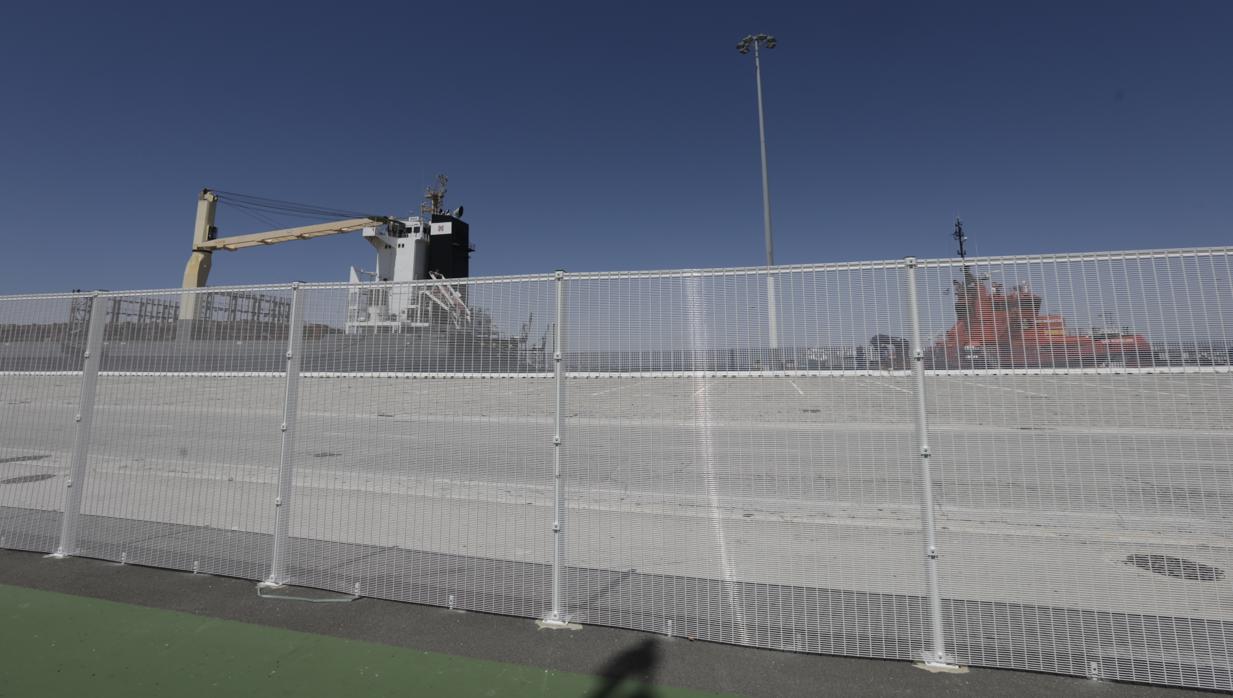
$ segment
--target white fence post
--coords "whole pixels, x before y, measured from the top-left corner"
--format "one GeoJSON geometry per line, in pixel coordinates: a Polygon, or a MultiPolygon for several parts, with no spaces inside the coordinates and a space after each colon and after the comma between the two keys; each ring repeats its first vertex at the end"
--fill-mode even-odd
{"type": "Polygon", "coordinates": [[[920,319],[916,278],[917,260],[913,257],[907,257],[905,263],[910,319],[910,336],[918,447],[920,467],[922,530],[924,535],[927,608],[931,633],[929,649],[924,653],[923,661],[927,666],[943,668],[956,666],[946,651],[943,627],[943,618],[938,578],[938,555],[935,530],[933,494],[930,465],[931,453],[929,443],[925,388],[924,353],[921,337],[920,319]]]}
{"type": "Polygon", "coordinates": [[[78,410],[75,417],[76,429],[70,464],[70,474],[66,484],[66,497],[59,543],[51,557],[62,558],[76,554],[83,492],[86,477],[89,446],[106,316],[104,301],[99,293],[95,291],[90,303],[90,312],[82,372],[78,410]]]}
{"type": "Polygon", "coordinates": [[[554,547],[552,573],[552,609],[543,621],[544,625],[561,627],[568,624],[569,616],[565,610],[563,586],[563,570],[565,562],[565,498],[561,462],[562,437],[564,412],[564,336],[565,298],[565,277],[562,269],[555,272],[556,305],[554,336],[555,422],[553,441],[554,471],[554,518],[552,526],[554,547]]]}
{"type": "Polygon", "coordinates": [[[775,363],[780,347],[779,339],[778,316],[775,277],[772,268],[768,266],[766,276],[766,282],[768,298],[768,321],[770,357],[771,369],[775,369],[775,363]]]}
{"type": "Polygon", "coordinates": [[[280,586],[288,581],[286,569],[293,487],[295,431],[298,407],[298,391],[299,375],[302,361],[304,293],[298,282],[292,285],[292,295],[286,359],[286,382],[283,421],[281,425],[282,438],[278,482],[278,494],[275,500],[275,518],[273,538],[271,571],[263,586],[280,586]]]}

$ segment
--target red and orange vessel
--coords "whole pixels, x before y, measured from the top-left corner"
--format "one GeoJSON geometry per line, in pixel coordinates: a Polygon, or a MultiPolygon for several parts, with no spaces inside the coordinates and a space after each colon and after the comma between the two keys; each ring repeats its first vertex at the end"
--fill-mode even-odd
{"type": "Polygon", "coordinates": [[[932,347],[926,358],[927,368],[983,368],[1118,367],[1134,367],[1151,364],[1152,350],[1146,338],[1125,328],[1097,328],[1086,334],[1074,334],[1067,328],[1062,315],[1041,314],[1042,299],[1023,284],[1008,293],[1000,285],[975,276],[966,263],[963,268],[964,279],[954,281],[956,322],[932,347]]]}
{"type": "MultiPolygon", "coordinates": [[[[1093,329],[1087,334],[1071,333],[1061,315],[1041,313],[1043,300],[1024,283],[1007,292],[1002,285],[976,275],[966,260],[965,236],[960,221],[956,221],[954,236],[959,243],[963,280],[953,280],[956,321],[925,353],[925,367],[931,369],[1047,368],[1066,367],[1135,367],[1153,365],[1152,348],[1145,337],[1126,328],[1106,327],[1093,329]]],[[[873,339],[885,356],[905,354],[902,340],[879,335],[873,339]]],[[[906,364],[905,356],[895,362],[906,364]]]]}

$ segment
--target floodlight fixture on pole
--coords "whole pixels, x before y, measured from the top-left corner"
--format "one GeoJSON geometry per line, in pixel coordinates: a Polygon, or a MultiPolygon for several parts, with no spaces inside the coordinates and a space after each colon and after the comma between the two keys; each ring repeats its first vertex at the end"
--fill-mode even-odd
{"type": "Polygon", "coordinates": [[[748,54],[752,46],[754,55],[760,144],[764,233],[768,272],[767,281],[770,347],[773,351],[779,348],[774,277],[769,273],[774,264],[772,229],[769,192],[761,76],[759,48],[773,49],[777,44],[775,37],[762,33],[754,35],[748,35],[739,41],[736,47],[741,54],[748,54]]]}

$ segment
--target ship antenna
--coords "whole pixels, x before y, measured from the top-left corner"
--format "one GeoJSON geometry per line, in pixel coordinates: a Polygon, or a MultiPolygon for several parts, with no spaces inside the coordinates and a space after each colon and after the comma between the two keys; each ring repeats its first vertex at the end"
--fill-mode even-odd
{"type": "Polygon", "coordinates": [[[963,230],[961,218],[956,217],[955,226],[952,236],[958,243],[958,248],[957,253],[962,261],[962,267],[965,283],[971,283],[975,281],[974,277],[971,273],[970,268],[966,261],[967,254],[966,247],[967,237],[963,230]]]}
{"type": "Polygon", "coordinates": [[[425,194],[425,201],[421,206],[421,215],[426,218],[438,213],[443,213],[443,202],[445,197],[448,180],[447,176],[440,173],[437,177],[436,185],[428,187],[425,194]]]}
{"type": "Polygon", "coordinates": [[[966,258],[967,254],[965,245],[967,238],[963,230],[961,220],[956,218],[954,231],[952,236],[958,243],[959,247],[957,253],[961,259],[966,263],[966,258]]]}

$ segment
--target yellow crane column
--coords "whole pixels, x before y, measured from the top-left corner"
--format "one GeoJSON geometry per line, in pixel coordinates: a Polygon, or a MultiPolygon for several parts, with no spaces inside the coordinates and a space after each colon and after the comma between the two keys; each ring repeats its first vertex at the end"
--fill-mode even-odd
{"type": "MultiPolygon", "coordinates": [[[[210,240],[214,227],[216,206],[218,198],[216,194],[204,188],[199,196],[193,239],[193,248],[184,273],[182,289],[197,289],[205,286],[210,272],[212,257],[212,250],[205,249],[204,245],[210,240]]],[[[179,317],[180,321],[193,321],[197,315],[197,307],[202,294],[196,293],[184,293],[181,298],[179,317]]]]}

